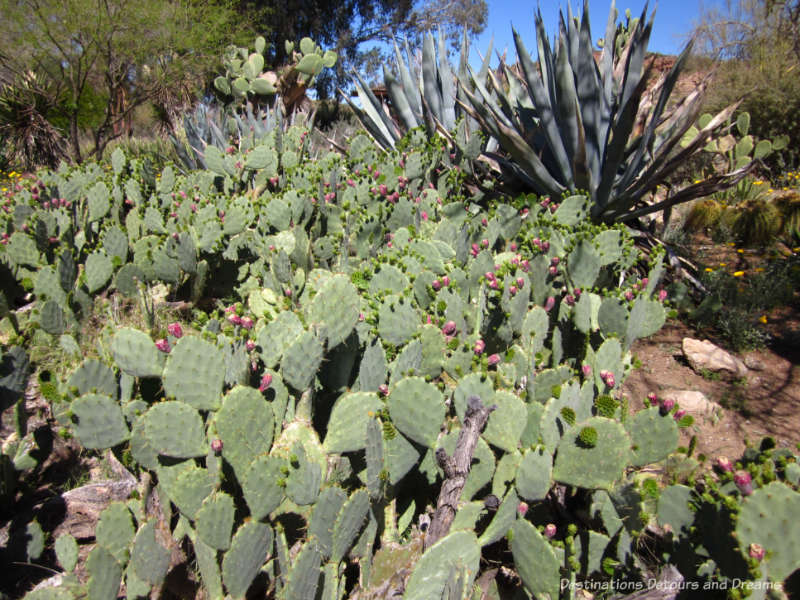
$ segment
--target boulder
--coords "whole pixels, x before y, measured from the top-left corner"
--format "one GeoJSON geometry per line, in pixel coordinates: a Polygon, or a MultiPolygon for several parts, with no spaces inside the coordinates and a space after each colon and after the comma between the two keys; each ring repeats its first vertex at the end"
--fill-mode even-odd
{"type": "Polygon", "coordinates": [[[682,348],[684,355],[692,368],[697,372],[706,369],[713,372],[726,371],[737,377],[746,377],[748,370],[744,362],[706,340],[702,341],[686,337],[682,342],[682,348]]]}
{"type": "Polygon", "coordinates": [[[672,400],[682,409],[693,415],[712,416],[717,410],[722,408],[719,404],[707,398],[703,392],[687,390],[674,390],[662,393],[663,399],[668,399],[672,400]]]}

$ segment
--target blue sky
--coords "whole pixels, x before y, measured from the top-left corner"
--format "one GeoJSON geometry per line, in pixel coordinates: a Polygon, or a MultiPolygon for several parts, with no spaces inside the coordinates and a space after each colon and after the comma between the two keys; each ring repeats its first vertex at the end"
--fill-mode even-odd
{"type": "MultiPolygon", "coordinates": [[[[529,0],[487,0],[489,11],[486,29],[471,45],[472,49],[471,64],[476,65],[477,52],[485,53],[494,37],[492,66],[496,64],[496,51],[502,52],[507,47],[509,62],[514,63],[516,55],[511,29],[512,23],[520,34],[527,49],[536,57],[534,15],[537,5],[529,0]]],[[[677,54],[684,47],[690,32],[701,11],[701,0],[663,0],[657,5],[653,29],[648,47],[650,51],[666,54],[677,54]]],[[[611,0],[589,0],[591,30],[594,43],[604,35],[611,0]]],[[[551,39],[557,30],[559,8],[563,9],[566,16],[566,2],[556,2],[544,0],[540,5],[545,27],[551,39]]],[[[630,8],[633,17],[639,16],[646,3],[642,0],[619,0],[616,5],[619,14],[618,19],[624,20],[625,9],[630,8]]],[[[580,16],[584,2],[572,0],[573,14],[580,16]]],[[[655,5],[651,1],[648,8],[648,18],[655,5]]],[[[706,1],[706,5],[714,3],[706,1]]]]}

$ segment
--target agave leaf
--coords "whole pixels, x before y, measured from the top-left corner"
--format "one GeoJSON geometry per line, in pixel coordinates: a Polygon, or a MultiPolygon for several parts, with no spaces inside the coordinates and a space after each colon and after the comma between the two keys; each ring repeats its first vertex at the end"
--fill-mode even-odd
{"type": "Polygon", "coordinates": [[[566,27],[564,27],[563,14],[560,13],[562,28],[566,35],[566,40],[568,53],[568,59],[571,64],[577,64],[578,46],[578,31],[575,25],[575,19],[572,12],[571,3],[567,3],[568,18],[567,19],[566,27]]]}
{"type": "Polygon", "coordinates": [[[645,151],[650,149],[650,141],[653,136],[661,114],[666,106],[669,97],[677,81],[679,75],[688,57],[692,46],[691,41],[676,61],[665,80],[659,99],[654,109],[651,113],[651,119],[643,137],[640,141],[634,157],[629,162],[624,175],[618,184],[621,189],[627,188],[636,174],[641,172],[645,158],[645,151]]]}
{"type": "MultiPolygon", "coordinates": [[[[476,110],[471,114],[499,140],[519,165],[535,183],[540,192],[558,195],[567,189],[551,176],[542,162],[533,150],[517,132],[497,118],[493,119],[491,115],[498,116],[487,108],[487,103],[478,102],[477,98],[465,90],[472,106],[476,110]]],[[[464,106],[465,110],[470,111],[468,107],[464,106]]]]}
{"type": "Polygon", "coordinates": [[[446,131],[452,131],[455,127],[456,123],[455,104],[455,93],[454,76],[450,68],[447,56],[446,45],[440,29],[438,33],[439,67],[439,79],[441,87],[442,104],[441,109],[441,123],[446,131]]]}
{"type": "Polygon", "coordinates": [[[596,219],[605,213],[614,182],[621,164],[624,158],[630,134],[633,128],[638,107],[638,101],[645,89],[647,76],[640,79],[639,84],[632,97],[622,108],[616,121],[610,131],[610,139],[606,148],[601,177],[593,197],[592,216],[596,219]]]}
{"type": "Polygon", "coordinates": [[[442,115],[442,100],[438,85],[438,77],[433,37],[429,32],[424,37],[423,44],[422,61],[423,89],[425,90],[424,99],[427,103],[435,120],[439,122],[443,122],[442,115]]]}
{"type": "Polygon", "coordinates": [[[559,168],[561,177],[559,178],[563,183],[562,187],[570,188],[573,184],[571,168],[549,97],[544,88],[542,80],[518,33],[512,28],[514,38],[517,50],[532,100],[537,111],[546,140],[555,158],[559,168]]]}
{"type": "Polygon", "coordinates": [[[638,86],[639,81],[642,75],[642,69],[650,34],[652,29],[655,10],[646,26],[642,25],[645,21],[648,3],[646,2],[640,19],[634,28],[631,38],[631,47],[628,57],[623,85],[622,103],[625,104],[638,86]]]}
{"type": "Polygon", "coordinates": [[[356,73],[359,85],[355,87],[364,109],[373,121],[375,125],[382,133],[384,137],[393,141],[398,138],[394,131],[394,126],[384,111],[381,102],[376,98],[371,90],[364,80],[356,73]]]}
{"type": "Polygon", "coordinates": [[[600,78],[602,82],[602,108],[598,125],[597,139],[600,148],[605,148],[612,116],[611,112],[614,76],[613,69],[614,38],[616,29],[615,25],[617,12],[614,0],[612,0],[607,23],[605,41],[601,54],[599,64],[600,78]]]}
{"type": "Polygon", "coordinates": [[[488,47],[486,54],[482,58],[481,68],[480,68],[476,77],[474,75],[475,80],[481,82],[484,86],[487,80],[487,75],[489,71],[489,67],[493,45],[493,36],[488,47]]]}
{"type": "Polygon", "coordinates": [[[704,128],[699,131],[691,141],[673,156],[658,163],[654,163],[636,179],[642,183],[641,189],[636,191],[636,196],[640,197],[649,190],[684,164],[687,159],[705,145],[716,129],[724,125],[739,105],[739,101],[721,111],[711,119],[704,128]]]}
{"type": "MultiPolygon", "coordinates": [[[[375,107],[362,99],[363,110],[354,104],[346,94],[339,88],[339,92],[354,112],[361,123],[381,148],[386,149],[394,148],[395,139],[384,125],[379,115],[375,114],[375,118],[366,110],[369,105],[372,113],[377,113],[375,107]]],[[[359,86],[356,86],[357,91],[359,86]]]]}
{"type": "MultiPolygon", "coordinates": [[[[515,91],[510,91],[509,95],[500,93],[491,98],[497,101],[499,107],[509,124],[517,120],[516,115],[516,109],[518,106],[515,95],[515,91]]],[[[496,90],[502,89],[494,73],[490,72],[489,77],[491,83],[491,87],[496,90]]],[[[507,69],[504,63],[500,66],[507,69]]],[[[518,90],[519,86],[517,84],[516,88],[518,90]]],[[[512,87],[512,90],[516,89],[512,87]]]]}
{"type": "MultiPolygon", "coordinates": [[[[569,48],[563,37],[559,43],[559,47],[556,58],[556,93],[557,121],[570,165],[574,165],[578,144],[578,125],[576,107],[578,103],[577,94],[574,83],[574,75],[568,57],[569,48]]],[[[570,169],[568,181],[574,182],[573,169],[570,169]]]]}
{"type": "Polygon", "coordinates": [[[419,124],[412,110],[402,85],[395,78],[384,66],[384,80],[393,106],[397,112],[407,130],[417,127],[419,124]]]}
{"type": "Polygon", "coordinates": [[[667,209],[671,207],[693,199],[707,196],[735,185],[750,173],[756,167],[756,162],[752,161],[747,165],[730,173],[711,176],[699,183],[688,186],[663,201],[633,210],[623,209],[611,215],[615,220],[626,221],[637,217],[667,209]]]}
{"type": "Polygon", "coordinates": [[[415,116],[415,120],[418,124],[422,117],[422,109],[420,97],[420,91],[414,82],[410,72],[405,62],[402,58],[399,48],[395,42],[394,46],[397,65],[400,73],[400,77],[406,97],[415,116]]]}
{"type": "MultiPolygon", "coordinates": [[[[554,93],[554,81],[550,78],[550,74],[555,72],[555,67],[553,55],[544,26],[540,9],[537,9],[535,21],[537,40],[537,46],[539,62],[541,66],[540,70],[544,88],[548,91],[549,96],[552,97],[554,93]]],[[[517,46],[517,52],[520,57],[524,57],[523,56],[517,46]]],[[[526,51],[524,56],[530,58],[526,51]]]]}
{"type": "MultiPolygon", "coordinates": [[[[577,91],[578,103],[581,110],[580,116],[584,126],[586,163],[587,163],[593,180],[598,182],[600,175],[601,147],[600,142],[601,138],[602,109],[602,93],[600,88],[599,71],[593,56],[591,31],[589,26],[588,1],[585,0],[579,40],[580,49],[573,67],[576,71],[577,91]]],[[[605,120],[608,122],[610,115],[610,106],[605,120]]]]}

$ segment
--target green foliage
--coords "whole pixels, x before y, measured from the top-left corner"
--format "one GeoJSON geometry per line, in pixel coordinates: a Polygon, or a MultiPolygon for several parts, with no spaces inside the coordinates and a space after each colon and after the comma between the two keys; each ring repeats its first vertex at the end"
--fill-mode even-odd
{"type": "Polygon", "coordinates": [[[721,456],[717,461],[717,473],[707,475],[694,486],[673,485],[663,489],[658,502],[657,517],[660,525],[669,527],[672,533],[667,549],[668,556],[682,565],[689,565],[698,558],[697,548],[704,546],[705,558],[711,558],[710,568],[698,574],[705,581],[714,580],[724,583],[737,578],[757,580],[762,586],[788,584],[785,580],[797,569],[792,550],[784,546],[796,523],[786,517],[786,511],[796,510],[800,497],[797,488],[797,456],[787,449],[778,449],[765,438],[759,449],[748,448],[740,459],[734,463],[721,456]]]}
{"type": "MultiPolygon", "coordinates": [[[[371,574],[377,551],[398,546],[417,554],[406,580],[409,597],[468,596],[480,575],[482,546],[508,549],[525,587],[535,593],[552,591],[562,567],[571,578],[596,579],[604,556],[617,556],[625,576],[641,577],[630,557],[638,556],[641,498],[628,480],[643,463],[667,458],[676,444],[673,418],[649,413],[630,417],[614,397],[632,365],[631,343],[656,331],[666,316],[657,288],[663,269],[661,252],[639,253],[626,228],[588,222],[589,198],[575,193],[555,212],[527,197],[482,208],[463,179],[444,174],[449,149],[440,137],[422,141],[416,130],[392,153],[378,153],[364,135],[353,140],[347,155],[323,154],[307,161],[304,128],[294,127],[245,148],[214,154],[207,170],[151,172],[119,151],[108,170],[91,165],[40,174],[42,193],[36,201],[29,188],[17,194],[15,211],[0,212],[0,225],[17,238],[0,248],[14,278],[31,280],[34,304],[26,335],[36,348],[54,341],[50,329],[76,334],[88,323],[105,323],[80,343],[96,357],[57,371],[49,393],[54,411],[85,448],[121,452],[138,476],[153,481],[165,518],[151,516],[146,499],[133,498],[105,514],[88,566],[90,595],[110,595],[124,579],[129,589],[149,591],[163,582],[171,553],[179,545],[198,568],[201,584],[210,596],[239,598],[259,592],[296,599],[375,591],[371,574]],[[469,504],[450,534],[424,549],[415,524],[435,501],[444,475],[442,456],[452,456],[476,398],[494,409],[478,439],[461,501],[469,504]],[[560,516],[551,535],[547,506],[556,486],[567,486],[574,508],[595,518],[575,522],[560,516]],[[100,255],[112,263],[109,279],[89,274],[100,255]],[[494,515],[482,506],[489,491],[501,500],[494,515]],[[59,242],[53,249],[37,231],[50,228],[59,242]],[[173,320],[175,306],[191,308],[191,318],[173,320]],[[71,201],[77,210],[49,202],[55,196],[71,201]],[[54,327],[54,305],[62,311],[63,324],[54,327]],[[280,156],[277,167],[256,152],[280,156]],[[141,304],[124,298],[134,288],[141,304]]],[[[25,376],[15,370],[7,386],[22,392],[25,376]]],[[[60,550],[69,565],[69,547],[60,550]]]]}

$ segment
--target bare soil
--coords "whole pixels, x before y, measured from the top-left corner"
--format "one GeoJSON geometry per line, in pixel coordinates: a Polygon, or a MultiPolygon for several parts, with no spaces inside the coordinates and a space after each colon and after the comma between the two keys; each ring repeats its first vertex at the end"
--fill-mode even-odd
{"type": "Polygon", "coordinates": [[[697,453],[706,455],[710,460],[723,455],[733,459],[740,457],[745,447],[745,440],[755,443],[764,436],[773,436],[779,446],[794,446],[800,442],[800,365],[798,361],[799,348],[786,352],[781,348],[752,351],[738,356],[750,364],[764,366],[761,370],[751,369],[745,380],[736,380],[731,377],[696,373],[686,362],[681,349],[683,337],[698,337],[696,332],[679,321],[672,320],[653,336],[635,343],[632,350],[643,366],[633,371],[624,384],[623,391],[634,409],[642,409],[648,393],[653,392],[660,396],[666,391],[679,390],[699,391],[723,407],[713,416],[693,415],[696,421],[692,427],[682,429],[681,444],[687,446],[693,434],[697,436],[697,453]]]}

